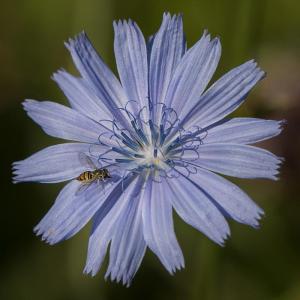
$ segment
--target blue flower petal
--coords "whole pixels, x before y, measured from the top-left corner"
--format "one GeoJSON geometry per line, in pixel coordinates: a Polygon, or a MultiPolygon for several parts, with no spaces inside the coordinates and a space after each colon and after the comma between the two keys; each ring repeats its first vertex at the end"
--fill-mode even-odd
{"type": "Polygon", "coordinates": [[[92,119],[96,121],[112,119],[112,115],[103,103],[95,93],[88,82],[84,79],[75,77],[63,70],[61,70],[53,75],[53,79],[59,86],[62,90],[69,101],[72,108],[92,119]]]}
{"type": "Polygon", "coordinates": [[[70,39],[66,45],[72,56],[74,63],[85,80],[90,83],[94,93],[98,96],[113,116],[126,128],[128,128],[128,122],[122,113],[118,108],[125,106],[128,100],[119,81],[112,72],[105,64],[100,57],[92,45],[85,33],[81,33],[73,39],[70,39]]]}
{"type": "Polygon", "coordinates": [[[230,234],[230,230],[227,222],[220,210],[215,205],[212,201],[211,196],[204,190],[195,185],[190,179],[181,174],[178,178],[173,178],[167,181],[165,188],[169,198],[177,213],[184,221],[203,233],[212,240],[220,245],[223,245],[225,241],[230,234]]]}
{"type": "MultiPolygon", "coordinates": [[[[68,140],[90,143],[99,143],[99,137],[104,131],[105,133],[103,126],[95,122],[78,112],[63,105],[52,102],[45,101],[41,102],[33,100],[26,100],[23,104],[24,108],[29,116],[38,124],[39,124],[48,135],[68,140]]],[[[106,143],[111,144],[110,139],[106,138],[106,143]]]]}
{"type": "MultiPolygon", "coordinates": [[[[180,15],[171,17],[171,14],[164,14],[163,21],[159,30],[151,41],[151,49],[149,67],[149,90],[150,98],[154,108],[157,103],[164,103],[168,87],[175,70],[183,55],[186,49],[185,40],[183,30],[182,18],[180,15]]],[[[159,116],[152,115],[156,119],[152,120],[156,125],[159,116]]]]}
{"type": "Polygon", "coordinates": [[[136,23],[130,20],[121,22],[123,21],[113,22],[115,34],[114,47],[116,62],[121,82],[129,101],[134,101],[140,109],[144,107],[148,108],[148,76],[147,53],[146,43],[142,33],[136,23]]]}
{"type": "Polygon", "coordinates": [[[101,153],[104,147],[99,145],[93,145],[81,143],[67,143],[65,144],[61,144],[48,147],[34,154],[28,158],[22,161],[16,162],[13,165],[15,178],[14,176],[14,182],[27,181],[33,181],[45,183],[54,183],[69,180],[74,178],[87,169],[87,166],[82,163],[79,158],[79,153],[84,153],[89,156],[93,151],[93,155],[101,153]]]}
{"type": "Polygon", "coordinates": [[[173,77],[170,83],[166,97],[165,103],[168,107],[172,107],[177,113],[180,119],[181,118],[186,115],[193,106],[199,101],[199,97],[203,92],[214,73],[219,61],[221,53],[221,45],[219,39],[217,38],[210,40],[210,36],[205,32],[202,37],[193,47],[188,50],[182,58],[176,69],[173,77]]]}
{"type": "Polygon", "coordinates": [[[282,160],[270,152],[266,150],[251,146],[238,144],[220,143],[215,143],[213,144],[205,144],[200,146],[198,150],[198,159],[195,160],[195,155],[192,156],[192,161],[189,160],[189,153],[183,156],[183,160],[184,160],[193,164],[212,171],[226,175],[242,178],[264,178],[276,180],[277,178],[278,170],[282,160]]]}
{"type": "Polygon", "coordinates": [[[141,187],[134,183],[137,181],[136,176],[131,176],[129,175],[123,179],[123,181],[116,185],[114,189],[107,198],[102,207],[98,211],[94,217],[92,230],[90,235],[86,265],[84,271],[85,273],[89,273],[93,276],[96,274],[102,263],[108,248],[109,243],[113,237],[116,226],[119,219],[122,215],[132,198],[136,197],[137,193],[136,186],[141,187]]]}
{"type": "Polygon", "coordinates": [[[174,230],[172,211],[172,206],[168,195],[164,193],[164,187],[162,184],[149,179],[145,188],[145,191],[143,195],[143,209],[142,207],[144,239],[149,247],[158,257],[167,270],[172,274],[178,269],[184,268],[184,259],[179,245],[176,238],[174,230]]]}
{"type": "Polygon", "coordinates": [[[239,107],[243,102],[250,91],[254,87],[256,83],[264,77],[265,73],[258,68],[256,63],[252,60],[251,60],[233,69],[223,76],[208,89],[201,97],[197,97],[194,105],[185,116],[180,124],[188,129],[195,125],[204,128],[222,119],[239,107]]]}
{"type": "Polygon", "coordinates": [[[281,133],[284,121],[280,121],[268,120],[252,118],[232,118],[234,119],[223,120],[218,123],[212,125],[212,128],[204,129],[205,135],[204,133],[205,138],[203,140],[204,144],[215,143],[224,143],[247,144],[252,144],[276,136],[281,133]]]}
{"type": "Polygon", "coordinates": [[[52,207],[40,222],[34,229],[37,235],[41,235],[43,240],[52,245],[66,239],[70,238],[83,228],[86,224],[94,215],[101,206],[113,188],[113,184],[105,186],[105,190],[102,184],[95,182],[88,187],[84,193],[79,192],[82,184],[79,181],[73,180],[63,188],[52,207]]]}
{"type": "Polygon", "coordinates": [[[249,197],[248,195],[235,185],[229,181],[224,178],[209,171],[202,169],[198,169],[196,174],[190,174],[189,179],[191,180],[205,191],[211,198],[213,203],[214,203],[225,212],[225,215],[228,216],[237,221],[257,228],[259,224],[258,221],[263,214],[263,210],[256,205],[249,197]]]}
{"type": "MultiPolygon", "coordinates": [[[[146,244],[144,240],[142,220],[142,210],[141,208],[142,204],[141,193],[138,192],[135,196],[133,192],[128,196],[129,200],[115,225],[114,231],[110,248],[109,265],[105,276],[106,278],[110,277],[112,281],[115,280],[118,282],[122,280],[123,284],[129,286],[133,277],[138,269],[146,251],[146,244]]],[[[144,179],[140,178],[135,187],[135,191],[140,191],[144,183],[144,179]]]]}

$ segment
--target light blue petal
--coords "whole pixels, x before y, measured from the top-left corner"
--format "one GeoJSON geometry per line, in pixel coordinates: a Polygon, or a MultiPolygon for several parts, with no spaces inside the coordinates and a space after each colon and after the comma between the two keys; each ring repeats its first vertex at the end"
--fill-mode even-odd
{"type": "Polygon", "coordinates": [[[114,33],[115,31],[114,47],[116,62],[121,82],[129,101],[135,101],[138,105],[137,107],[143,108],[144,107],[148,108],[148,76],[147,53],[147,49],[145,40],[141,31],[135,22],[130,20],[128,21],[122,21],[114,22],[114,33]]]}
{"type": "MultiPolygon", "coordinates": [[[[106,131],[101,125],[72,109],[62,105],[53,102],[43,101],[43,102],[32,100],[26,100],[23,104],[24,108],[29,116],[38,124],[39,124],[48,135],[64,139],[89,143],[99,143],[99,136],[106,131]]],[[[103,137],[107,143],[111,144],[110,139],[103,137]]]]}
{"type": "Polygon", "coordinates": [[[198,97],[194,106],[189,108],[189,112],[185,116],[182,121],[181,125],[188,129],[195,125],[204,128],[222,119],[239,107],[243,102],[250,91],[254,87],[257,82],[263,78],[265,73],[258,68],[256,63],[252,60],[251,60],[238,67],[233,69],[223,76],[208,89],[200,98],[198,97]]]}
{"type": "Polygon", "coordinates": [[[169,195],[169,198],[178,215],[186,222],[204,234],[212,240],[220,245],[223,245],[225,241],[230,234],[230,230],[226,220],[220,211],[212,201],[211,197],[201,188],[195,185],[192,181],[181,174],[178,178],[169,179],[164,187],[169,195]]]}
{"type": "Polygon", "coordinates": [[[212,143],[224,143],[247,144],[252,144],[276,136],[281,133],[284,121],[280,121],[268,120],[252,118],[232,118],[234,119],[223,120],[213,125],[212,128],[205,130],[204,136],[203,143],[207,144],[212,143]]]}
{"type": "Polygon", "coordinates": [[[69,238],[74,235],[85,226],[87,222],[91,219],[103,203],[112,190],[114,186],[113,184],[106,184],[105,187],[101,184],[97,182],[92,183],[84,192],[77,193],[81,187],[81,183],[77,180],[73,180],[63,188],[52,207],[38,225],[34,229],[37,235],[41,235],[43,240],[52,245],[69,238]]]}
{"type": "Polygon", "coordinates": [[[152,48],[155,35],[154,33],[153,35],[149,36],[147,40],[146,39],[147,53],[147,60],[149,66],[150,64],[150,60],[152,48]]]}
{"type": "Polygon", "coordinates": [[[136,186],[137,180],[135,176],[129,176],[117,185],[107,198],[102,206],[96,214],[93,220],[93,227],[90,235],[86,265],[84,271],[85,273],[89,273],[93,276],[97,273],[102,263],[106,253],[108,245],[112,238],[118,221],[121,217],[133,196],[137,193],[136,186]]]}
{"type": "MultiPolygon", "coordinates": [[[[180,15],[171,17],[171,14],[164,14],[163,21],[159,30],[151,41],[151,51],[149,67],[149,88],[150,98],[154,107],[158,103],[164,103],[168,87],[174,72],[185,51],[185,42],[183,30],[182,18],[180,15]]],[[[156,120],[151,120],[156,124],[156,120]]]]}
{"type": "Polygon", "coordinates": [[[72,179],[80,175],[83,171],[87,170],[87,166],[80,161],[80,153],[85,153],[88,157],[93,151],[93,154],[102,152],[104,147],[99,145],[93,145],[81,143],[67,143],[65,144],[61,144],[48,147],[34,154],[28,158],[22,161],[16,162],[13,165],[15,178],[14,179],[15,182],[26,181],[35,181],[45,183],[54,183],[72,179]]]}
{"type": "Polygon", "coordinates": [[[178,269],[184,268],[184,259],[179,245],[176,238],[174,230],[172,211],[172,206],[170,200],[170,196],[164,192],[164,186],[160,183],[155,182],[149,177],[143,197],[143,205],[142,209],[144,237],[146,242],[149,247],[158,257],[167,270],[172,274],[178,269]]]}
{"type": "MultiPolygon", "coordinates": [[[[206,169],[223,174],[241,178],[266,178],[275,180],[277,179],[278,169],[282,160],[270,152],[266,150],[251,146],[246,145],[222,143],[206,144],[199,146],[198,151],[199,158],[195,160],[193,155],[191,163],[206,169]]],[[[189,161],[188,154],[183,157],[184,160],[189,161]]]]}
{"type": "Polygon", "coordinates": [[[87,36],[84,32],[81,33],[73,39],[70,39],[66,45],[72,56],[74,63],[84,79],[89,82],[91,87],[93,87],[93,91],[101,100],[110,112],[118,121],[121,124],[126,128],[128,128],[128,122],[122,113],[118,108],[125,106],[128,100],[119,81],[111,71],[105,64],[92,45],[87,36]]]}
{"type": "Polygon", "coordinates": [[[258,221],[263,214],[263,210],[256,205],[245,192],[229,181],[209,171],[202,169],[198,169],[197,174],[190,174],[189,179],[196,183],[200,187],[212,198],[212,203],[214,203],[223,210],[224,210],[226,214],[235,220],[241,223],[247,224],[251,226],[256,227],[259,225],[258,221]]]}
{"type": "Polygon", "coordinates": [[[136,184],[135,191],[139,192],[135,196],[134,193],[128,194],[129,200],[121,215],[116,223],[110,247],[109,265],[105,276],[107,279],[110,275],[111,281],[115,280],[118,282],[122,280],[123,284],[129,286],[133,277],[138,269],[144,256],[146,249],[146,245],[143,234],[142,213],[142,202],[140,190],[145,182],[141,176],[136,184]]]}
{"type": "Polygon", "coordinates": [[[92,119],[98,122],[101,120],[107,120],[112,119],[112,116],[103,103],[93,91],[92,87],[88,83],[85,79],[75,77],[63,70],[61,70],[53,75],[53,80],[57,83],[68,99],[72,108],[92,119]]]}
{"type": "Polygon", "coordinates": [[[219,61],[221,53],[221,45],[219,39],[216,38],[211,41],[209,35],[205,32],[202,37],[193,47],[188,50],[182,58],[176,69],[167,92],[165,104],[166,103],[167,107],[171,107],[175,109],[179,117],[185,116],[188,111],[198,102],[200,97],[214,73],[219,61]]]}

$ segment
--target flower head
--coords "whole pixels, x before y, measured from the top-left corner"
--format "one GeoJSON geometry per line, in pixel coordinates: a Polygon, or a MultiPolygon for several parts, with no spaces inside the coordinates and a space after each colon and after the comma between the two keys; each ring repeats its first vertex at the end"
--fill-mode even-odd
{"type": "Polygon", "coordinates": [[[281,160],[268,151],[249,145],[275,136],[281,132],[281,122],[251,118],[225,118],[243,103],[247,95],[264,74],[253,60],[247,62],[231,70],[207,89],[208,84],[215,71],[221,55],[221,45],[218,38],[212,39],[206,31],[194,46],[187,50],[181,16],[164,15],[160,30],[146,42],[137,24],[130,20],[114,22],[115,39],[114,48],[120,82],[103,62],[84,33],[65,43],[81,76],[76,78],[62,69],[52,76],[68,98],[71,108],[52,102],[24,101],[24,107],[28,114],[49,135],[71,141],[46,148],[24,160],[14,163],[14,182],[33,181],[47,183],[69,181],[59,194],[53,206],[34,230],[48,243],[54,244],[73,236],[92,218],[93,224],[90,236],[85,272],[95,275],[99,269],[109,247],[109,264],[106,276],[129,285],[138,268],[148,247],[155,253],[168,271],[172,273],[184,266],[184,259],[173,229],[173,208],[183,220],[203,233],[221,246],[230,234],[227,217],[256,228],[263,212],[242,190],[216,173],[243,178],[261,178],[276,179],[281,160]]]}

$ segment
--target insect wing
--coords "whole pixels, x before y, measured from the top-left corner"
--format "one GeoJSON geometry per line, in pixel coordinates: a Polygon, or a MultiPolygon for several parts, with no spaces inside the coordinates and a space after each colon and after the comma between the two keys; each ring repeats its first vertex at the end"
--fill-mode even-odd
{"type": "Polygon", "coordinates": [[[99,190],[104,192],[105,190],[104,183],[103,181],[99,181],[99,179],[95,178],[88,182],[84,182],[80,184],[76,192],[75,191],[75,196],[81,195],[84,194],[89,193],[91,187],[95,187],[95,185],[97,185],[96,190],[95,188],[93,192],[99,192],[99,190]]]}
{"type": "Polygon", "coordinates": [[[92,180],[88,182],[82,182],[79,186],[76,192],[75,191],[75,196],[81,195],[83,193],[87,192],[93,184],[95,180],[92,180]]]}
{"type": "Polygon", "coordinates": [[[80,152],[79,155],[79,159],[82,164],[86,167],[92,170],[96,170],[97,168],[91,158],[84,153],[82,152],[80,152]]]}

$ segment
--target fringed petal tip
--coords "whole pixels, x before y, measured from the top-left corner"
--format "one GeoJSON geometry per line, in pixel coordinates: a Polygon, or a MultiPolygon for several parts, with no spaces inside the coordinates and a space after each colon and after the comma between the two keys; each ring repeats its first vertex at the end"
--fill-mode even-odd
{"type": "Polygon", "coordinates": [[[249,224],[252,228],[256,230],[260,229],[261,225],[260,222],[262,218],[260,217],[258,218],[257,218],[256,222],[252,224],[249,224]]]}
{"type": "Polygon", "coordinates": [[[183,17],[183,13],[177,13],[173,14],[169,12],[164,12],[163,15],[163,19],[166,18],[170,19],[173,18],[181,18],[183,17]]]}
{"type": "Polygon", "coordinates": [[[255,216],[253,218],[252,222],[250,222],[244,225],[248,225],[257,230],[258,229],[261,227],[260,221],[264,218],[265,214],[263,210],[259,207],[257,205],[257,212],[255,216]]]}
{"type": "Polygon", "coordinates": [[[271,178],[272,180],[277,181],[280,179],[280,170],[282,166],[282,165],[285,161],[285,159],[286,158],[277,156],[277,161],[276,165],[274,169],[273,178],[271,178]]]}
{"type": "Polygon", "coordinates": [[[119,267],[115,266],[114,268],[110,269],[108,269],[106,273],[104,278],[106,282],[107,281],[109,280],[112,282],[121,283],[127,288],[131,286],[132,281],[135,274],[131,275],[130,276],[129,272],[125,272],[125,270],[121,270],[120,265],[119,267]]]}
{"type": "Polygon", "coordinates": [[[12,183],[15,184],[21,183],[22,181],[19,177],[19,176],[13,173],[12,179],[12,183]]]}
{"type": "Polygon", "coordinates": [[[183,256],[181,259],[177,261],[174,265],[166,266],[165,264],[164,266],[169,274],[172,276],[174,276],[177,271],[180,271],[184,269],[185,268],[185,264],[183,256]]]}
{"type": "Polygon", "coordinates": [[[136,22],[135,22],[131,19],[129,18],[128,20],[124,19],[120,19],[116,20],[113,21],[113,27],[114,29],[118,29],[120,27],[126,26],[124,27],[131,26],[136,27],[138,26],[136,22]]]}
{"type": "Polygon", "coordinates": [[[278,134],[279,134],[284,130],[288,123],[286,119],[284,119],[279,121],[278,122],[278,127],[279,131],[278,134]]]}
{"type": "Polygon", "coordinates": [[[22,178],[21,180],[20,176],[13,174],[12,181],[13,184],[17,184],[22,182],[22,178]]]}
{"type": "MultiPolygon", "coordinates": [[[[130,287],[135,274],[136,273],[132,274],[131,275],[129,270],[122,269],[121,266],[115,266],[112,268],[108,268],[104,277],[106,281],[109,280],[113,282],[120,283],[127,287],[130,287]]],[[[171,269],[167,269],[168,273],[173,276],[176,272],[176,271],[180,271],[185,268],[185,264],[184,261],[173,267],[171,269]]],[[[96,272],[94,272],[86,268],[84,270],[85,275],[86,274],[90,274],[91,276],[95,276],[96,272]]]]}
{"type": "Polygon", "coordinates": [[[262,70],[258,67],[258,68],[261,72],[261,76],[260,80],[261,80],[267,77],[267,72],[266,72],[262,70]]]}
{"type": "MultiPolygon", "coordinates": [[[[201,34],[201,39],[207,39],[207,41],[211,43],[212,46],[218,46],[216,47],[221,48],[220,36],[218,36],[212,37],[212,36],[208,30],[209,29],[204,29],[202,35],[201,34]]],[[[219,51],[221,50],[220,48],[219,51]]]]}
{"type": "Polygon", "coordinates": [[[286,119],[282,119],[284,120],[280,120],[279,122],[281,126],[284,126],[288,124],[286,123],[288,123],[286,119]]]}
{"type": "Polygon", "coordinates": [[[56,72],[55,72],[52,74],[51,79],[57,83],[59,82],[61,77],[63,77],[67,75],[69,75],[65,69],[63,68],[58,69],[56,72]]]}
{"type": "Polygon", "coordinates": [[[32,105],[34,105],[38,104],[39,101],[30,99],[25,99],[22,103],[23,108],[26,112],[30,112],[32,108],[32,105]]]}
{"type": "Polygon", "coordinates": [[[25,99],[22,103],[23,108],[29,117],[33,119],[34,121],[34,119],[32,115],[36,110],[40,108],[41,101],[39,101],[31,99],[25,99]]]}
{"type": "Polygon", "coordinates": [[[33,231],[36,236],[40,237],[41,241],[45,242],[47,244],[51,245],[51,246],[57,243],[52,237],[51,235],[52,235],[51,229],[49,229],[45,230],[40,227],[39,224],[34,227],[33,231]]]}
{"type": "Polygon", "coordinates": [[[253,207],[253,211],[252,209],[251,217],[247,218],[247,220],[243,219],[243,220],[234,219],[238,222],[251,227],[255,229],[259,229],[261,224],[260,225],[260,221],[264,218],[265,214],[264,210],[257,205],[253,202],[252,201],[253,207]]]}
{"type": "Polygon", "coordinates": [[[209,32],[207,28],[206,27],[203,31],[202,36],[203,37],[209,36],[210,35],[209,32]]]}
{"type": "Polygon", "coordinates": [[[224,247],[226,246],[226,243],[229,238],[230,238],[231,234],[231,232],[229,227],[228,225],[228,229],[226,233],[217,240],[214,240],[214,242],[216,242],[219,246],[224,247]]]}
{"type": "MultiPolygon", "coordinates": [[[[172,18],[172,14],[169,12],[165,11],[163,14],[163,21],[166,19],[171,19],[172,18]]],[[[173,16],[174,18],[174,15],[173,16]]]]}
{"type": "MultiPolygon", "coordinates": [[[[129,18],[130,19],[117,19],[113,21],[113,26],[116,30],[118,27],[125,26],[131,26],[136,27],[138,26],[136,22],[129,18]]],[[[181,13],[176,14],[172,14],[169,12],[164,12],[163,15],[163,23],[164,21],[168,21],[172,20],[175,21],[175,19],[180,20],[182,20],[183,14],[181,13]]]]}
{"type": "Polygon", "coordinates": [[[19,183],[23,181],[22,178],[22,172],[20,166],[21,165],[23,161],[15,161],[17,162],[13,162],[11,166],[12,174],[12,183],[15,184],[19,183]]]}
{"type": "Polygon", "coordinates": [[[84,274],[88,276],[94,277],[96,276],[98,272],[98,267],[97,269],[92,266],[89,264],[90,265],[86,265],[84,268],[83,273],[84,274]]]}
{"type": "Polygon", "coordinates": [[[225,247],[226,245],[227,240],[229,239],[231,235],[231,231],[227,221],[228,220],[224,219],[226,220],[224,226],[225,224],[225,228],[223,228],[223,231],[220,231],[213,236],[208,236],[208,235],[204,233],[206,237],[207,237],[211,240],[217,244],[222,247],[225,247]]]}
{"type": "MultiPolygon", "coordinates": [[[[274,125],[274,134],[271,136],[269,138],[277,136],[284,130],[287,125],[287,120],[283,119],[284,120],[275,121],[275,120],[271,122],[275,122],[273,123],[278,125],[277,126],[276,130],[275,127],[276,125],[274,125]]],[[[278,158],[281,159],[283,162],[284,158],[283,158],[278,158]]]]}
{"type": "Polygon", "coordinates": [[[64,43],[65,47],[71,52],[76,46],[79,43],[84,43],[85,40],[88,40],[88,37],[85,31],[83,29],[81,32],[76,35],[72,38],[70,38],[66,41],[64,43]]]}
{"type": "Polygon", "coordinates": [[[54,227],[53,229],[50,227],[46,228],[42,228],[39,223],[38,225],[34,227],[33,231],[36,236],[40,238],[43,242],[51,246],[52,246],[60,242],[69,238],[69,237],[67,234],[62,236],[58,234],[59,232],[54,227]]]}
{"type": "MultiPolygon", "coordinates": [[[[241,66],[246,66],[249,72],[250,70],[253,75],[257,75],[254,78],[255,84],[259,81],[265,78],[267,74],[266,72],[261,69],[258,65],[258,64],[255,59],[251,59],[241,66]]],[[[246,95],[247,97],[247,94],[246,95]]]]}
{"type": "Polygon", "coordinates": [[[183,270],[185,267],[185,262],[183,261],[181,262],[180,262],[175,266],[171,269],[171,273],[169,270],[169,274],[173,276],[173,274],[174,276],[176,272],[179,271],[183,270]]]}
{"type": "Polygon", "coordinates": [[[256,73],[257,75],[258,81],[264,79],[267,75],[267,73],[258,66],[258,64],[255,59],[252,59],[247,62],[246,63],[246,64],[249,63],[249,69],[251,65],[252,67],[253,65],[253,73],[256,73]]]}
{"type": "Polygon", "coordinates": [[[51,227],[52,226],[47,226],[40,223],[33,228],[33,233],[38,237],[45,243],[52,246],[63,240],[64,239],[58,239],[56,238],[57,232],[56,234],[56,229],[51,227]]]}

